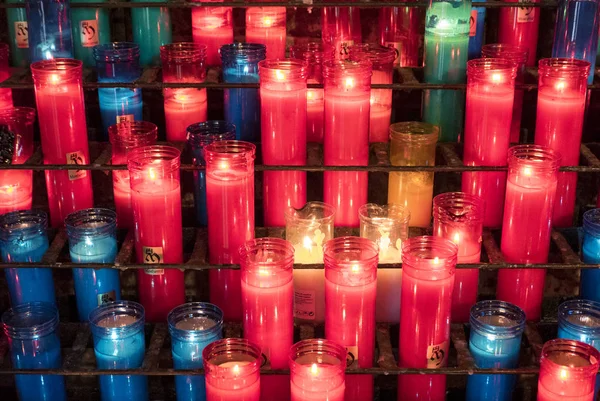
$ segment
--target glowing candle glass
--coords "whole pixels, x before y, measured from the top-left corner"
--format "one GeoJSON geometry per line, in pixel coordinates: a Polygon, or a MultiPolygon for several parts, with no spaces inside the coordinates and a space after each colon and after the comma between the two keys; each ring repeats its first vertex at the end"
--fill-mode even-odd
{"type": "Polygon", "coordinates": [[[394,48],[397,52],[398,56],[395,60],[394,64],[401,67],[415,67],[419,66],[419,53],[420,45],[423,40],[422,23],[424,19],[424,14],[423,10],[417,7],[384,7],[379,10],[379,38],[381,45],[394,48]]]}
{"type": "MultiPolygon", "coordinates": [[[[504,44],[518,46],[528,51],[527,66],[531,67],[535,66],[536,60],[539,22],[541,9],[539,8],[527,6],[519,7],[504,7],[500,9],[500,13],[498,31],[498,42],[504,44]]],[[[513,3],[521,2],[519,0],[504,0],[513,3]]],[[[533,3],[538,3],[540,0],[529,0],[533,3]]]]}
{"type": "Polygon", "coordinates": [[[73,49],[71,23],[70,2],[63,0],[54,1],[40,0],[26,0],[28,41],[30,58],[31,63],[35,62],[60,58],[73,58],[73,49]]]}
{"type": "Polygon", "coordinates": [[[286,41],[286,7],[250,7],[246,9],[246,43],[252,43],[263,44],[266,48],[266,59],[280,59],[285,57],[286,41]]]}
{"type": "MultiPolygon", "coordinates": [[[[29,51],[28,28],[27,22],[26,9],[22,7],[15,8],[8,8],[6,12],[7,16],[8,32],[10,39],[10,49],[12,65],[16,67],[25,67],[29,66],[29,51]]],[[[7,4],[24,4],[26,0],[7,0],[7,4]]]]}
{"type": "MultiPolygon", "coordinates": [[[[0,42],[0,82],[4,81],[10,77],[9,62],[9,45],[0,42]]],[[[7,88],[2,88],[4,89],[0,89],[0,111],[2,111],[13,107],[12,90],[7,88]]]]}
{"type": "Polygon", "coordinates": [[[205,45],[207,47],[206,54],[206,63],[210,66],[221,66],[221,58],[219,54],[219,49],[224,45],[232,43],[234,40],[232,18],[232,7],[205,7],[196,7],[192,8],[192,34],[194,43],[205,45]]]}
{"type": "MultiPolygon", "coordinates": [[[[82,61],[85,67],[95,67],[96,63],[93,52],[94,46],[101,44],[106,44],[110,42],[111,35],[110,26],[110,16],[109,9],[105,8],[75,7],[71,12],[71,22],[73,30],[74,53],[76,58],[82,61]]],[[[72,3],[81,3],[96,2],[95,0],[72,0],[72,3]]],[[[108,0],[100,0],[102,4],[108,0]]]]}
{"type": "MultiPolygon", "coordinates": [[[[593,264],[600,263],[600,209],[593,209],[584,213],[583,218],[583,227],[582,254],[584,263],[593,264]]],[[[600,302],[600,269],[582,269],[580,280],[580,296],[584,299],[600,302]]]]}
{"type": "Polygon", "coordinates": [[[354,44],[362,41],[361,29],[360,12],[359,8],[353,7],[323,7],[321,13],[321,36],[324,44],[332,46],[334,50],[335,59],[343,59],[347,57],[349,47],[354,44]]]}
{"type": "MultiPolygon", "coordinates": [[[[140,62],[141,66],[156,66],[160,65],[160,47],[165,44],[172,43],[172,21],[171,23],[169,8],[165,7],[135,7],[131,9],[131,22],[133,30],[133,41],[139,45],[140,53],[140,62]]],[[[146,2],[147,0],[131,0],[134,2],[146,2]]],[[[151,2],[160,2],[160,0],[149,0],[151,2]]]]}

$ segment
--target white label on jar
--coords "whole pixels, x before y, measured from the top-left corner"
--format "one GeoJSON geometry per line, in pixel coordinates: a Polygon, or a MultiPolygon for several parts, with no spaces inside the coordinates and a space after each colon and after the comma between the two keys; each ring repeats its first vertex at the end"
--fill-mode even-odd
{"type": "Polygon", "coordinates": [[[116,124],[118,124],[126,122],[133,122],[134,120],[134,116],[133,114],[130,114],[126,115],[121,115],[116,117],[116,124]]]}
{"type": "Polygon", "coordinates": [[[446,341],[440,344],[428,346],[427,351],[427,369],[436,369],[444,366],[448,356],[449,341],[446,341]]]}
{"type": "Polygon", "coordinates": [[[294,293],[294,314],[295,318],[306,320],[315,320],[315,291],[303,290],[302,291],[296,290],[294,293]]]}
{"type": "Polygon", "coordinates": [[[354,40],[348,40],[344,41],[341,41],[337,50],[340,57],[344,58],[348,56],[349,52],[348,48],[354,44],[354,40]]]}
{"type": "MultiPolygon", "coordinates": [[[[151,247],[143,246],[142,249],[144,258],[143,261],[144,264],[163,264],[163,247],[151,247]]],[[[145,269],[146,274],[153,275],[160,275],[164,274],[164,269],[145,269]]]]}
{"type": "Polygon", "coordinates": [[[98,20],[84,20],[80,21],[80,37],[82,46],[86,48],[95,46],[99,44],[98,20]]]}
{"type": "Polygon", "coordinates": [[[532,22],[534,21],[536,9],[533,7],[520,7],[518,8],[517,21],[519,23],[523,23],[532,22]]]}
{"type": "Polygon", "coordinates": [[[347,355],[347,359],[346,364],[347,368],[358,368],[358,359],[359,355],[358,350],[358,346],[354,345],[352,346],[346,346],[347,355]]]}
{"type": "Polygon", "coordinates": [[[17,48],[29,48],[28,41],[28,25],[27,21],[14,21],[15,35],[15,41],[17,48]]]}
{"type": "Polygon", "coordinates": [[[469,36],[472,37],[476,36],[477,30],[477,24],[478,12],[479,11],[471,9],[470,23],[470,27],[469,36]]]}
{"type": "Polygon", "coordinates": [[[116,301],[116,294],[115,290],[106,293],[98,294],[97,295],[97,304],[98,306],[111,302],[116,301]]]}
{"type": "MultiPolygon", "coordinates": [[[[71,165],[81,165],[86,164],[85,159],[84,153],[80,151],[71,152],[66,154],[66,164],[71,165]]],[[[69,180],[73,181],[82,178],[86,176],[86,170],[68,170],[69,180]]]]}

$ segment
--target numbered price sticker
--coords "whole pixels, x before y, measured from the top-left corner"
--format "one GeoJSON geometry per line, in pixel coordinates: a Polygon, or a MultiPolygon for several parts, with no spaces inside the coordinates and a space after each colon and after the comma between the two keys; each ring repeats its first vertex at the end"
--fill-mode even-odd
{"type": "Polygon", "coordinates": [[[25,49],[29,47],[28,40],[28,25],[27,21],[14,21],[15,37],[15,41],[17,48],[25,49]]]}
{"type": "MultiPolygon", "coordinates": [[[[80,151],[71,152],[66,154],[66,164],[71,165],[81,165],[86,164],[85,155],[80,151]]],[[[69,180],[73,181],[82,178],[86,176],[86,170],[68,170],[69,180]]]]}
{"type": "MultiPolygon", "coordinates": [[[[144,257],[143,262],[145,264],[160,264],[164,263],[163,260],[163,247],[150,247],[144,246],[142,248],[144,257]]],[[[164,274],[164,269],[145,269],[146,274],[153,275],[160,275],[164,274]]]]}
{"type": "Polygon", "coordinates": [[[449,342],[447,341],[440,344],[428,346],[427,351],[427,369],[436,369],[445,366],[446,361],[448,356],[448,350],[449,342]]]}
{"type": "Polygon", "coordinates": [[[523,6],[518,8],[517,13],[517,22],[520,23],[524,23],[533,22],[535,18],[536,8],[532,7],[523,6]]]}
{"type": "Polygon", "coordinates": [[[133,114],[129,114],[127,115],[121,115],[116,117],[116,124],[122,124],[120,123],[130,122],[128,123],[134,122],[134,116],[133,114]]]}
{"type": "Polygon", "coordinates": [[[98,24],[98,20],[81,20],[80,23],[80,38],[82,46],[86,48],[95,46],[99,44],[98,24]]]}

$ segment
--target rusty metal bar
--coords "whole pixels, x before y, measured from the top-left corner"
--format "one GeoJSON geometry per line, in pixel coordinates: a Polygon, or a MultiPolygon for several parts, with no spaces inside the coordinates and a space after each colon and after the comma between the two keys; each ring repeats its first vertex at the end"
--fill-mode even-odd
{"type": "Polygon", "coordinates": [[[504,259],[502,255],[501,251],[493,236],[492,232],[488,229],[484,229],[482,237],[482,243],[488,257],[489,262],[492,264],[504,264],[504,259]]]}
{"type": "Polygon", "coordinates": [[[376,337],[377,345],[379,352],[377,364],[380,368],[387,369],[395,369],[397,365],[396,361],[393,354],[393,350],[390,335],[390,329],[389,324],[383,323],[377,323],[376,337]]]}
{"type": "Polygon", "coordinates": [[[448,166],[458,167],[462,167],[463,163],[455,149],[456,144],[452,143],[440,143],[438,147],[442,155],[448,166]]]}
{"type": "Polygon", "coordinates": [[[67,241],[67,233],[63,230],[59,230],[56,234],[53,240],[48,249],[42,258],[40,265],[61,265],[56,263],[57,260],[67,241]]]}
{"type": "Polygon", "coordinates": [[[574,251],[565,238],[559,231],[553,229],[551,233],[551,238],[554,243],[559,250],[562,259],[564,263],[569,264],[573,264],[582,263],[582,262],[577,253],[574,251]]]}
{"type": "Polygon", "coordinates": [[[465,369],[469,370],[475,368],[475,363],[473,358],[470,352],[469,347],[468,341],[466,338],[463,324],[451,324],[451,339],[454,346],[457,352],[457,362],[458,368],[465,369]]]}
{"type": "Polygon", "coordinates": [[[145,372],[153,371],[158,369],[159,363],[159,357],[161,349],[162,349],[167,336],[168,332],[166,325],[162,324],[154,325],[149,345],[145,353],[145,356],[142,365],[142,370],[145,372]]]}
{"type": "Polygon", "coordinates": [[[71,348],[66,355],[63,362],[63,369],[77,369],[82,357],[85,352],[91,333],[90,329],[88,324],[81,324],[77,331],[76,337],[71,348]]]}
{"type": "Polygon", "coordinates": [[[534,359],[531,363],[537,364],[541,355],[541,351],[543,346],[543,340],[536,326],[533,322],[527,322],[525,327],[524,334],[532,350],[533,355],[534,359]]]}
{"type": "Polygon", "coordinates": [[[586,144],[582,144],[581,146],[581,150],[580,151],[582,159],[587,165],[592,166],[600,166],[600,161],[592,151],[586,144]]]}
{"type": "Polygon", "coordinates": [[[132,256],[134,251],[135,240],[134,235],[134,230],[128,231],[119,251],[115,259],[114,266],[119,268],[123,265],[127,265],[130,260],[132,260],[132,256]]]}

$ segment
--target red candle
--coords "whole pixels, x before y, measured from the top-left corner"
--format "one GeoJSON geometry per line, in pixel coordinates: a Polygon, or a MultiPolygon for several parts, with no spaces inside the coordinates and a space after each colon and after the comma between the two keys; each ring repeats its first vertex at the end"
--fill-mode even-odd
{"type": "MultiPolygon", "coordinates": [[[[541,59],[539,63],[539,79],[535,143],[561,153],[561,164],[566,166],[579,165],[579,158],[586,103],[587,79],[589,72],[589,62],[581,60],[567,59],[541,59]]],[[[560,173],[559,175],[552,221],[554,226],[561,227],[568,227],[572,225],[576,197],[577,173],[560,173]]]]}
{"type": "MultiPolygon", "coordinates": [[[[127,155],[135,229],[135,249],[138,263],[159,265],[163,263],[183,263],[181,202],[180,193],[180,151],[172,147],[155,145],[136,148],[127,155]]],[[[171,309],[185,302],[184,273],[178,269],[161,269],[157,267],[138,271],[138,290],[140,301],[145,309],[146,319],[151,322],[164,321],[171,309]]]]}
{"type": "MultiPolygon", "coordinates": [[[[267,357],[272,369],[287,369],[290,348],[293,343],[294,328],[293,315],[293,276],[294,248],[291,243],[285,240],[276,238],[261,238],[246,242],[240,249],[241,281],[243,313],[243,332],[245,338],[261,347],[263,354],[267,357]]],[[[289,399],[290,387],[289,377],[279,375],[262,378],[261,392],[263,399],[275,399],[280,400],[289,399]]]]}
{"type": "Polygon", "coordinates": [[[280,59],[285,57],[286,43],[286,7],[250,7],[246,9],[246,43],[256,43],[266,45],[266,59],[280,59]]]}
{"type": "MultiPolygon", "coordinates": [[[[458,254],[457,259],[458,263],[480,263],[480,258],[483,226],[484,204],[483,200],[479,197],[459,192],[451,192],[438,195],[433,199],[433,235],[453,241],[458,247],[458,254]]],[[[467,323],[470,318],[470,309],[477,301],[479,269],[458,269],[455,274],[455,281],[453,293],[451,314],[453,322],[467,323]]]]}
{"type": "MultiPolygon", "coordinates": [[[[423,236],[410,238],[404,242],[402,249],[403,275],[400,315],[400,332],[399,367],[436,369],[447,366],[450,339],[450,327],[451,305],[458,248],[453,242],[443,238],[423,236]]],[[[407,401],[418,400],[441,401],[445,400],[446,386],[446,379],[444,375],[400,375],[398,383],[398,398],[407,401]]]]}
{"type": "MultiPolygon", "coordinates": [[[[0,82],[4,81],[10,77],[9,62],[9,48],[8,44],[0,43],[0,82]]],[[[0,91],[0,111],[6,109],[13,107],[12,90],[7,88],[2,88],[0,91]]]]}
{"type": "MultiPolygon", "coordinates": [[[[192,22],[192,34],[194,43],[201,44],[206,46],[206,63],[210,66],[221,66],[221,60],[219,50],[222,45],[233,43],[232,7],[194,7],[191,12],[192,22]]],[[[221,0],[214,0],[215,4],[223,1],[221,0]]]]}
{"type": "MultiPolygon", "coordinates": [[[[214,264],[230,264],[239,262],[239,249],[245,243],[254,238],[254,171],[255,145],[241,141],[222,141],[212,143],[205,147],[208,226],[208,241],[209,263],[214,264]]],[[[228,269],[219,269],[209,271],[210,293],[210,302],[220,307],[223,311],[226,320],[242,321],[242,306],[240,280],[240,271],[228,269]]]]}
{"type": "MultiPolygon", "coordinates": [[[[355,363],[359,368],[372,367],[374,355],[375,337],[375,309],[377,280],[378,248],[376,244],[366,238],[352,237],[341,237],[328,241],[324,246],[325,286],[325,301],[326,307],[325,330],[326,338],[346,347],[349,354],[349,364],[355,363]]],[[[346,388],[346,401],[362,401],[373,398],[373,378],[369,375],[354,376],[346,388]]]]}
{"type": "MultiPolygon", "coordinates": [[[[538,37],[538,31],[540,19],[540,9],[535,7],[502,7],[500,10],[500,18],[498,32],[498,43],[520,46],[528,52],[527,66],[535,66],[538,37]]],[[[504,0],[513,3],[521,2],[519,0],[504,0]]],[[[531,2],[538,4],[539,0],[531,0],[531,2]]]]}
{"type": "Polygon", "coordinates": [[[332,46],[334,50],[335,57],[339,59],[347,58],[348,52],[348,48],[353,44],[362,42],[360,15],[359,9],[354,7],[324,7],[322,10],[322,17],[321,24],[322,30],[321,35],[323,43],[332,46]]]}
{"type": "MultiPolygon", "coordinates": [[[[337,60],[328,60],[324,62],[325,100],[324,165],[329,166],[368,165],[369,149],[368,141],[370,97],[371,63],[367,60],[353,61],[337,60]]],[[[334,206],[336,210],[335,224],[339,226],[359,226],[358,208],[367,202],[368,173],[364,172],[334,172],[330,171],[324,173],[324,202],[334,206]]]]}
{"type": "MultiPolygon", "coordinates": [[[[551,230],[552,214],[557,184],[558,168],[560,164],[560,155],[550,149],[535,145],[521,145],[509,148],[508,161],[508,175],[501,243],[501,251],[506,262],[523,264],[546,263],[548,259],[551,230]]],[[[498,277],[497,299],[515,304],[524,310],[528,320],[539,320],[541,313],[541,307],[546,270],[542,269],[500,269],[498,277]]]]}
{"type": "MultiPolygon", "coordinates": [[[[90,164],[82,83],[82,61],[70,59],[55,59],[37,62],[30,65],[34,82],[43,154],[45,164],[90,164]]],[[[88,170],[75,170],[49,171],[45,172],[51,223],[55,227],[63,226],[65,217],[75,211],[93,207],[91,174],[88,170]]]]}
{"type": "MultiPolygon", "coordinates": [[[[130,151],[139,147],[154,145],[157,139],[157,126],[153,123],[141,121],[125,122],[110,126],[108,130],[112,153],[112,164],[116,165],[123,164],[127,164],[127,156],[130,151]]],[[[113,192],[118,226],[122,228],[134,229],[133,211],[131,201],[131,192],[129,171],[125,170],[112,170],[113,182],[113,192]]]]}
{"type": "MultiPolygon", "coordinates": [[[[505,166],[509,144],[514,94],[516,67],[512,61],[503,59],[488,59],[471,59],[467,64],[467,75],[466,112],[464,142],[464,164],[471,166],[505,166]]],[[[463,174],[462,185],[463,191],[480,197],[485,203],[484,225],[488,227],[499,227],[502,221],[506,176],[505,172],[468,172],[463,174]]]]}
{"type": "Polygon", "coordinates": [[[600,354],[593,346],[575,340],[553,339],[544,344],[540,361],[537,401],[561,401],[565,400],[580,401],[592,401],[594,397],[594,391],[599,364],[600,354]]]}
{"type": "Polygon", "coordinates": [[[388,47],[392,47],[398,52],[398,56],[393,64],[402,67],[415,67],[419,66],[419,49],[423,40],[423,34],[421,26],[424,19],[424,14],[423,9],[416,7],[386,7],[379,10],[379,30],[380,44],[388,47]]]}

